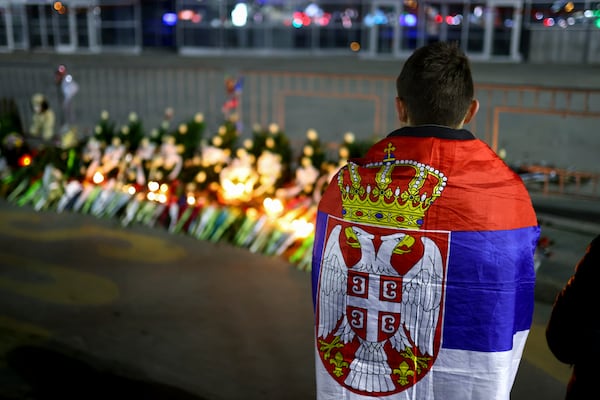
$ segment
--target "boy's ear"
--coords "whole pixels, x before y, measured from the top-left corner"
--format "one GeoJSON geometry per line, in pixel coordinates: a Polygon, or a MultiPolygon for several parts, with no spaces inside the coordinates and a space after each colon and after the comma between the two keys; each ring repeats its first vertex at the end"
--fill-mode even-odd
{"type": "Polygon", "coordinates": [[[474,99],[475,100],[472,100],[471,104],[465,116],[464,123],[464,124],[468,124],[474,117],[477,113],[479,109],[479,104],[478,100],[474,99]]]}
{"type": "Polygon", "coordinates": [[[403,101],[400,97],[396,97],[396,109],[399,121],[402,123],[406,123],[408,122],[408,118],[407,111],[405,105],[403,101]]]}

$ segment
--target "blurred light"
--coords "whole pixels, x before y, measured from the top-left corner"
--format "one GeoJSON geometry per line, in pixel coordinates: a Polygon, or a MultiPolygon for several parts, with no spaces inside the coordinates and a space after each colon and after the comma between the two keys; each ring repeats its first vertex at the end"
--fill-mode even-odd
{"type": "Polygon", "coordinates": [[[168,26],[172,26],[176,25],[177,19],[177,15],[174,13],[164,13],[162,19],[163,24],[168,26]]]}
{"type": "Polygon", "coordinates": [[[480,18],[483,14],[483,8],[480,6],[476,6],[475,8],[474,6],[473,14],[478,18],[480,18]]]}
{"type": "Polygon", "coordinates": [[[292,25],[296,28],[301,28],[302,26],[306,26],[310,25],[311,21],[310,17],[305,14],[306,13],[300,12],[294,12],[293,15],[292,25]]]}
{"type": "Polygon", "coordinates": [[[62,3],[62,2],[57,1],[59,2],[54,2],[53,7],[53,9],[59,13],[60,14],[65,14],[66,12],[66,8],[62,3]]]}
{"type": "Polygon", "coordinates": [[[543,19],[544,15],[542,12],[536,12],[535,15],[535,19],[538,20],[538,21],[543,19]]]}
{"type": "Polygon", "coordinates": [[[21,156],[18,160],[18,165],[22,167],[31,165],[32,161],[32,160],[31,156],[26,154],[26,155],[21,156]]]}
{"type": "Polygon", "coordinates": [[[411,14],[402,14],[399,19],[400,25],[405,26],[412,27],[416,26],[417,22],[417,18],[415,15],[411,14]]]}
{"type": "Polygon", "coordinates": [[[441,24],[443,21],[443,17],[439,14],[438,14],[434,17],[434,21],[439,24],[441,24]]]}
{"type": "Polygon", "coordinates": [[[192,10],[187,9],[185,10],[181,10],[179,13],[179,14],[178,18],[182,20],[192,20],[193,16],[194,18],[195,12],[192,10]]]}
{"type": "Polygon", "coordinates": [[[158,182],[154,181],[150,181],[148,184],[148,189],[152,192],[154,192],[158,190],[160,185],[159,184],[158,182]]]}
{"type": "Polygon", "coordinates": [[[547,18],[543,20],[543,25],[547,27],[551,27],[554,26],[555,22],[553,18],[547,18]]]}
{"type": "Polygon", "coordinates": [[[375,14],[367,14],[364,21],[367,26],[379,25],[383,25],[388,24],[388,19],[386,15],[380,10],[379,9],[375,11],[375,14]]]}
{"type": "Polygon", "coordinates": [[[301,239],[309,237],[314,231],[314,224],[309,222],[303,218],[299,218],[301,219],[296,219],[291,222],[291,227],[297,238],[301,238],[301,239]]]}
{"type": "Polygon", "coordinates": [[[92,178],[92,179],[95,184],[99,184],[103,182],[104,181],[104,177],[103,174],[97,171],[98,172],[95,172],[92,178]]]}
{"type": "Polygon", "coordinates": [[[359,43],[355,41],[350,43],[350,49],[355,52],[356,52],[360,51],[361,47],[359,43]]]}
{"type": "Polygon", "coordinates": [[[342,25],[343,27],[348,29],[352,27],[352,18],[347,15],[342,15],[341,19],[342,21],[342,25]]]}
{"type": "Polygon", "coordinates": [[[237,3],[231,13],[231,17],[233,25],[238,27],[245,26],[247,23],[248,13],[248,9],[246,4],[242,3],[237,3]]]}
{"type": "Polygon", "coordinates": [[[312,18],[315,18],[320,16],[324,13],[323,12],[319,7],[319,6],[313,3],[311,3],[305,8],[304,13],[308,16],[312,18]]]}
{"type": "MultiPolygon", "coordinates": [[[[327,13],[325,13],[319,17],[315,17],[315,23],[320,26],[327,26],[329,23],[331,18],[331,14],[327,13]]],[[[348,28],[351,27],[351,22],[348,18],[347,21],[342,18],[342,26],[343,24],[344,28],[348,28]],[[349,22],[349,27],[348,25],[349,22]]]]}
{"type": "Polygon", "coordinates": [[[565,11],[568,12],[572,12],[574,8],[574,3],[570,1],[564,6],[565,11]]]}
{"type": "Polygon", "coordinates": [[[600,19],[597,19],[595,23],[596,27],[600,29],[600,19]]]}
{"type": "Polygon", "coordinates": [[[278,217],[283,211],[283,205],[279,199],[265,198],[263,202],[263,204],[266,214],[270,217],[278,217]]]}

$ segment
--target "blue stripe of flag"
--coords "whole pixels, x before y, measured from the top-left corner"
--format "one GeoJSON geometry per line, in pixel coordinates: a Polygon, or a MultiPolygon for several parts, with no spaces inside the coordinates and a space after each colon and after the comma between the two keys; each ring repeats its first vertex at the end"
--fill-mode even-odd
{"type": "Polygon", "coordinates": [[[539,233],[539,227],[528,227],[514,230],[466,232],[452,232],[447,273],[445,307],[442,347],[446,348],[488,352],[511,350],[514,333],[529,329],[531,324],[534,304],[535,273],[533,266],[533,258],[539,233]]]}

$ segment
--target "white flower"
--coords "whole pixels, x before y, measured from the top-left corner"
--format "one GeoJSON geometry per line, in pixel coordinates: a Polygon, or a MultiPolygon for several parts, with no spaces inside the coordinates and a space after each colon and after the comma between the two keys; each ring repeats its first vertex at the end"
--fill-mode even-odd
{"type": "Polygon", "coordinates": [[[196,113],[194,117],[194,121],[197,123],[203,123],[204,121],[204,117],[203,113],[196,113]]]}
{"type": "Polygon", "coordinates": [[[138,119],[137,113],[133,112],[132,111],[129,115],[129,121],[134,122],[136,122],[138,119]]]}
{"type": "Polygon", "coordinates": [[[109,112],[105,110],[104,109],[101,113],[101,119],[104,120],[108,120],[109,118],[109,112]]]}
{"type": "Polygon", "coordinates": [[[312,146],[306,145],[303,150],[303,154],[308,157],[312,156],[314,154],[314,150],[312,146]]]}
{"type": "Polygon", "coordinates": [[[188,130],[188,128],[186,124],[180,124],[178,128],[179,133],[184,134],[186,134],[188,130]]]}
{"type": "Polygon", "coordinates": [[[273,138],[267,138],[265,142],[265,144],[267,148],[271,149],[275,147],[275,142],[273,138]]]}
{"type": "Polygon", "coordinates": [[[124,126],[121,128],[121,132],[126,135],[129,134],[130,128],[129,130],[129,126],[124,126]]]}
{"type": "Polygon", "coordinates": [[[218,128],[218,134],[222,136],[226,134],[227,130],[225,126],[224,127],[223,125],[218,128]]]}
{"type": "Polygon", "coordinates": [[[213,145],[219,147],[223,144],[223,139],[219,136],[215,136],[214,138],[213,136],[212,143],[213,145]]]}
{"type": "Polygon", "coordinates": [[[252,139],[245,139],[243,143],[244,148],[248,149],[248,150],[252,148],[253,147],[253,143],[252,139]]]}
{"type": "Polygon", "coordinates": [[[94,129],[95,133],[97,134],[101,134],[102,132],[102,128],[98,125],[96,125],[94,129]]]}

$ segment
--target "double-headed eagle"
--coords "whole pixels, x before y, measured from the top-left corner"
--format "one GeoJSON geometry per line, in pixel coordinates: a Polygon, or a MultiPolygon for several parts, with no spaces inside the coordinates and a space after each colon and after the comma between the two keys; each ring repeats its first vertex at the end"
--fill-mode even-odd
{"type": "Polygon", "coordinates": [[[346,237],[356,240],[347,244],[361,249],[361,257],[355,265],[347,266],[340,247],[342,225],[337,225],[332,230],[325,249],[321,272],[318,301],[318,338],[327,338],[334,329],[338,327],[334,334],[345,345],[358,336],[359,346],[350,365],[345,384],[355,389],[368,392],[388,392],[397,390],[391,378],[392,370],[383,346],[388,342],[398,352],[417,347],[420,354],[434,356],[434,342],[443,290],[443,260],[439,249],[433,240],[422,236],[423,256],[402,277],[391,264],[392,255],[408,252],[415,239],[405,233],[396,233],[380,237],[381,243],[376,252],[374,241],[374,235],[356,226],[346,227],[346,237]],[[358,299],[358,307],[355,312],[352,307],[357,301],[350,292],[355,284],[368,286],[356,289],[371,292],[363,299],[358,299]],[[391,303],[381,302],[387,296],[396,300],[391,303]],[[379,311],[385,309],[385,315],[379,311]]]}

